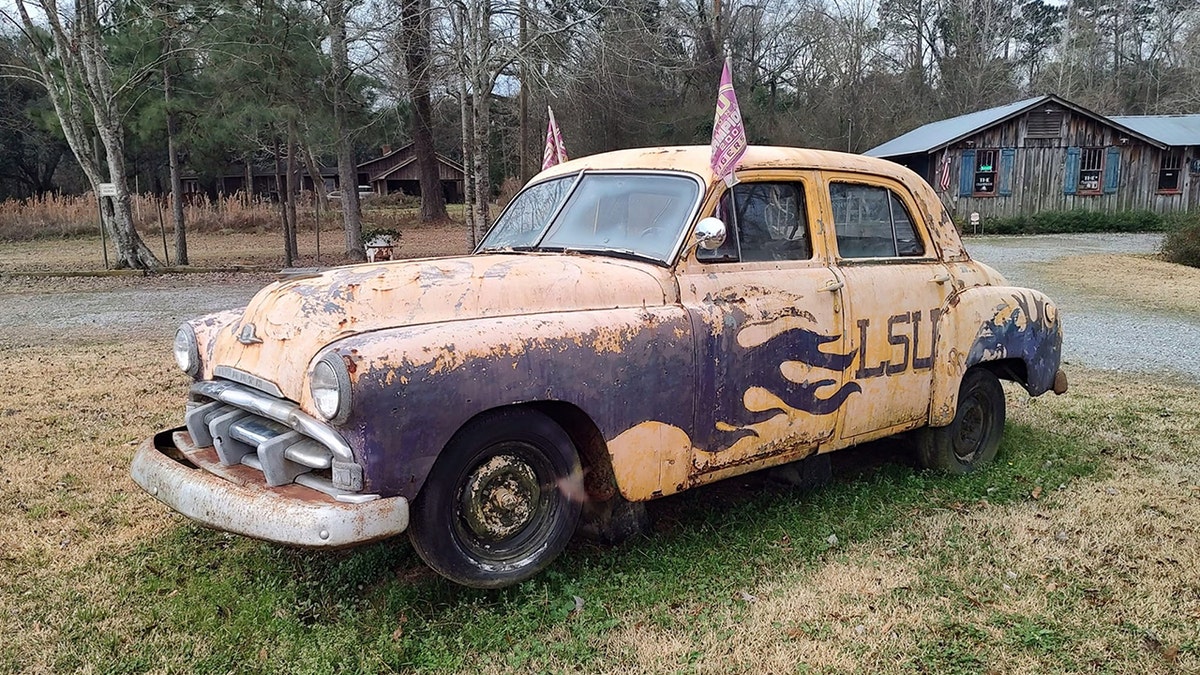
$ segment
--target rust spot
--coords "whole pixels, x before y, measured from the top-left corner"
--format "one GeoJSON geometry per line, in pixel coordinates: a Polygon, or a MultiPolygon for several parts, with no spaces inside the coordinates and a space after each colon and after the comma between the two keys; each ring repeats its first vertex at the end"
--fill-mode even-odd
{"type": "Polygon", "coordinates": [[[351,356],[347,355],[342,355],[342,358],[346,366],[347,370],[350,374],[356,373],[357,367],[355,360],[351,356]]]}

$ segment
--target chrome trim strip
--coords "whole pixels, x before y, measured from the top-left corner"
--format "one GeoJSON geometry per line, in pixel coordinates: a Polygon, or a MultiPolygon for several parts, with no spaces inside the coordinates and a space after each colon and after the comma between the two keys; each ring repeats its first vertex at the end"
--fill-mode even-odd
{"type": "Polygon", "coordinates": [[[213,372],[214,377],[227,379],[262,391],[277,398],[284,398],[282,391],[275,383],[236,368],[224,365],[216,365],[213,372]]]}
{"type": "Polygon", "coordinates": [[[299,432],[316,440],[324,445],[337,457],[348,462],[354,462],[353,454],[349,446],[336,431],[300,410],[298,403],[271,397],[247,386],[227,381],[201,381],[193,384],[190,389],[191,393],[223,402],[284,424],[299,432]]]}

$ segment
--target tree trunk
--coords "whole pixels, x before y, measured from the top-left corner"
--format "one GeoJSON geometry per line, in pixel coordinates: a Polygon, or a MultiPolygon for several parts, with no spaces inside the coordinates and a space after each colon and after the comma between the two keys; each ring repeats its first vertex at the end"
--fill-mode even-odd
{"type": "Polygon", "coordinates": [[[476,219],[475,194],[473,182],[472,149],[472,109],[468,89],[468,78],[466,70],[466,54],[460,52],[464,62],[460,64],[459,93],[461,128],[461,135],[463,162],[464,200],[464,218],[470,233],[470,242],[473,250],[479,242],[479,229],[476,225],[476,219]]]}
{"type": "Polygon", "coordinates": [[[297,125],[294,119],[289,119],[287,126],[288,134],[286,188],[285,210],[287,225],[287,242],[289,266],[293,263],[298,256],[297,232],[298,228],[296,202],[298,190],[298,165],[296,155],[298,143],[297,125]]]}
{"type": "Polygon", "coordinates": [[[189,265],[188,257],[183,202],[182,184],[177,147],[178,127],[177,117],[172,107],[172,85],[169,59],[165,59],[163,66],[163,77],[164,95],[167,117],[168,158],[172,199],[172,211],[174,230],[174,242],[176,265],[189,265]]]}
{"type": "Polygon", "coordinates": [[[252,153],[247,153],[244,159],[244,188],[242,201],[246,207],[251,206],[255,195],[254,176],[254,158],[252,153]]]}
{"type": "MultiPolygon", "coordinates": [[[[529,76],[526,54],[519,52],[519,77],[520,81],[519,100],[519,141],[520,145],[518,179],[523,184],[529,181],[534,172],[530,170],[531,163],[528,156],[530,152],[530,137],[528,103],[531,82],[529,76]]],[[[528,42],[528,0],[520,0],[519,7],[519,41],[520,49],[524,50],[528,42]]]]}
{"type": "Polygon", "coordinates": [[[30,42],[31,51],[38,66],[38,73],[52,103],[67,142],[94,191],[98,193],[100,183],[104,182],[99,153],[88,141],[92,132],[84,120],[90,108],[93,125],[107,153],[109,181],[114,185],[116,196],[102,200],[102,223],[114,242],[118,267],[153,268],[161,265],[135,230],[124,165],[124,152],[120,113],[116,106],[111,83],[111,69],[107,61],[95,0],[78,0],[73,23],[64,26],[56,0],[41,0],[46,26],[34,25],[23,0],[17,0],[16,5],[27,36],[48,32],[54,44],[55,62],[52,66],[40,42],[30,42]]]}
{"type": "Polygon", "coordinates": [[[275,169],[274,176],[277,201],[279,205],[284,244],[285,267],[291,267],[294,263],[289,243],[288,231],[289,227],[286,205],[285,188],[282,173],[283,169],[281,164],[279,139],[276,137],[274,144],[274,155],[275,169]]]}
{"type": "Polygon", "coordinates": [[[432,119],[429,80],[429,12],[427,0],[402,0],[402,30],[409,89],[409,97],[412,103],[412,135],[420,176],[421,206],[420,221],[425,222],[440,221],[448,219],[445,202],[445,196],[441,186],[439,165],[433,144],[432,119]]]}
{"type": "Polygon", "coordinates": [[[468,13],[475,12],[469,22],[471,29],[467,53],[471,56],[468,63],[473,93],[471,112],[473,136],[471,146],[473,181],[475,189],[472,220],[475,240],[480,239],[489,225],[489,207],[491,187],[489,171],[490,147],[490,105],[493,82],[487,57],[492,46],[491,17],[491,6],[489,1],[469,4],[468,13]]]}
{"type": "Polygon", "coordinates": [[[330,0],[329,15],[331,30],[331,65],[333,85],[333,104],[339,179],[345,236],[346,256],[352,260],[361,261],[366,259],[362,233],[361,210],[357,189],[358,185],[357,172],[350,135],[347,107],[349,76],[345,0],[330,0]]]}
{"type": "Polygon", "coordinates": [[[323,178],[318,161],[306,136],[301,137],[303,157],[305,161],[306,169],[309,177],[313,184],[313,190],[316,204],[319,206],[320,210],[328,210],[328,201],[323,178]]]}

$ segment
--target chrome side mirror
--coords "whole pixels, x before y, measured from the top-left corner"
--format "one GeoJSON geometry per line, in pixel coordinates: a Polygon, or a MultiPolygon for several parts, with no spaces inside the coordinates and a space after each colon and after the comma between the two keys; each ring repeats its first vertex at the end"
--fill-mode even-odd
{"type": "Polygon", "coordinates": [[[727,231],[725,223],[717,217],[706,217],[697,223],[693,237],[693,243],[704,250],[714,250],[720,247],[726,241],[727,231]]]}

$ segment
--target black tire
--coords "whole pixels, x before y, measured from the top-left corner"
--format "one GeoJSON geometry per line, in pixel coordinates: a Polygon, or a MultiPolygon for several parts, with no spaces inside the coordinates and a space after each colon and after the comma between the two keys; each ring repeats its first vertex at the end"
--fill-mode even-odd
{"type": "Polygon", "coordinates": [[[568,434],[548,416],[529,409],[507,409],[484,414],[459,430],[443,450],[410,510],[409,536],[416,553],[435,571],[456,583],[478,588],[497,588],[516,584],[539,573],[565,548],[578,526],[581,504],[560,490],[560,480],[580,473],[578,454],[568,434]]]}
{"type": "Polygon", "coordinates": [[[958,475],[970,473],[992,462],[996,456],[1006,419],[1004,393],[998,378],[991,372],[982,368],[971,368],[965,375],[960,386],[957,410],[953,421],[948,426],[923,428],[916,436],[919,461],[926,468],[958,475]]]}

